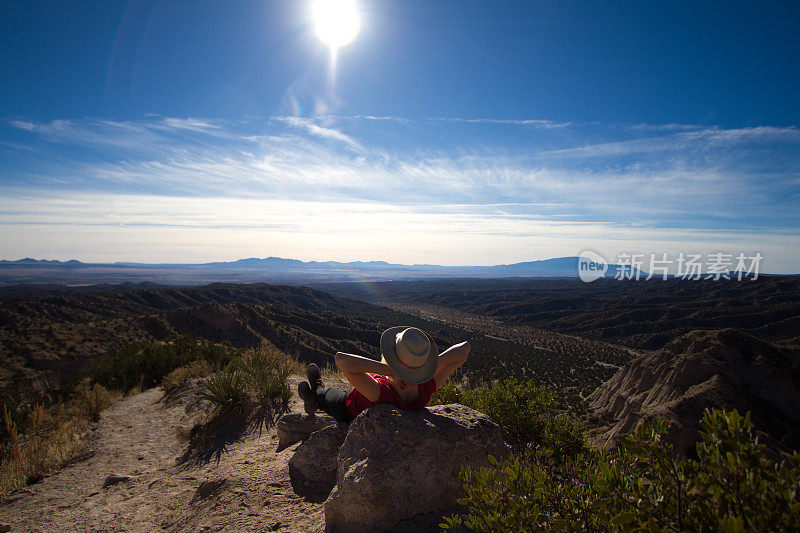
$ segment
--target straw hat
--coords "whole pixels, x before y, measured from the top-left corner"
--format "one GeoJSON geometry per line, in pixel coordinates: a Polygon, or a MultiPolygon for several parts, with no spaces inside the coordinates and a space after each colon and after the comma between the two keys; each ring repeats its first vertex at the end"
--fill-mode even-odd
{"type": "Polygon", "coordinates": [[[408,383],[419,384],[426,382],[435,374],[438,366],[438,349],[432,338],[419,328],[404,326],[397,326],[386,330],[381,334],[380,346],[381,352],[387,363],[400,378],[408,383]]]}

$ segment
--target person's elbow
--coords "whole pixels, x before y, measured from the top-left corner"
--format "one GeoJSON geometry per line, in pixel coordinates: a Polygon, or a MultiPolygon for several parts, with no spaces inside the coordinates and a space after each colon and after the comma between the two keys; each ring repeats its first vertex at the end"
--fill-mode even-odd
{"type": "Polygon", "coordinates": [[[471,347],[468,341],[464,341],[461,345],[461,349],[463,361],[466,361],[471,349],[471,347]]]}
{"type": "Polygon", "coordinates": [[[453,347],[455,348],[452,359],[454,363],[458,364],[459,366],[466,361],[471,349],[470,345],[468,341],[465,341],[453,347]]]}
{"type": "Polygon", "coordinates": [[[334,360],[336,365],[338,369],[343,370],[344,370],[346,355],[342,352],[337,352],[334,356],[334,360]]]}

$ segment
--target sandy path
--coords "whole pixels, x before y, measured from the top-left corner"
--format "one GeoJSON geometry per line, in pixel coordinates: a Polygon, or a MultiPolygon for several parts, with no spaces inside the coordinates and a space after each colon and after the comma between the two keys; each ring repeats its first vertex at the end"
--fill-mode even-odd
{"type": "MultiPolygon", "coordinates": [[[[175,436],[177,425],[189,426],[197,414],[192,408],[189,395],[174,403],[164,404],[161,389],[152,389],[116,403],[103,413],[89,446],[95,453],[90,459],[71,465],[0,503],[0,521],[10,523],[13,531],[151,531],[155,530],[202,531],[319,531],[324,521],[322,505],[309,502],[293,493],[288,474],[288,461],[297,445],[278,452],[275,426],[250,434],[228,446],[218,459],[201,465],[176,465],[175,460],[185,449],[175,436]],[[207,481],[224,480],[222,487],[206,498],[194,499],[200,483],[207,481]],[[104,480],[111,474],[131,476],[129,480],[103,489],[104,480]]],[[[294,397],[289,410],[301,411],[300,398],[294,397]]],[[[291,379],[294,391],[299,378],[294,375],[291,379]]]]}

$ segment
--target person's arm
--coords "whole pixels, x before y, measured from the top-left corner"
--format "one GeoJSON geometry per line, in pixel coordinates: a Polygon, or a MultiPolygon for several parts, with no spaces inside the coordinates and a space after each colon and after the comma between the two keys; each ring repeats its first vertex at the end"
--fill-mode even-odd
{"type": "Polygon", "coordinates": [[[454,371],[462,365],[466,361],[470,351],[470,344],[466,341],[452,346],[439,355],[438,367],[434,377],[437,388],[441,387],[454,371]]]}
{"type": "Polygon", "coordinates": [[[393,370],[386,364],[365,357],[341,352],[335,353],[335,362],[346,378],[353,386],[371,402],[377,402],[380,396],[380,387],[377,381],[371,376],[366,373],[369,372],[388,376],[395,377],[393,370]]]}

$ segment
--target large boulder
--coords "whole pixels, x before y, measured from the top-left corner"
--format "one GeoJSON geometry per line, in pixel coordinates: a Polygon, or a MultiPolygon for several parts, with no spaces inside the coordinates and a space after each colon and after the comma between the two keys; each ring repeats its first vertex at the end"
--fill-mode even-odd
{"type": "Polygon", "coordinates": [[[289,462],[289,473],[293,488],[299,494],[312,501],[320,502],[325,500],[335,485],[338,467],[338,453],[348,431],[348,425],[339,423],[325,427],[311,434],[296,450],[289,462]]]}
{"type": "Polygon", "coordinates": [[[764,433],[764,437],[773,441],[787,438],[793,442],[800,442],[800,351],[797,346],[780,345],[764,341],[735,329],[719,330],[696,330],[681,336],[660,350],[640,356],[623,367],[607,382],[598,387],[589,397],[592,410],[613,422],[596,438],[612,446],[618,436],[629,432],[642,423],[657,419],[667,420],[670,430],[669,437],[678,453],[691,454],[698,438],[699,422],[705,408],[736,409],[741,413],[751,410],[755,427],[764,433]]]}
{"type": "Polygon", "coordinates": [[[463,493],[458,476],[462,466],[468,465],[474,468],[489,465],[488,456],[503,457],[510,451],[507,433],[484,414],[459,404],[441,405],[418,411],[401,411],[389,405],[381,404],[366,410],[353,421],[339,450],[336,485],[325,503],[326,532],[403,530],[410,522],[416,531],[435,530],[443,513],[457,509],[457,500],[463,493]]]}

